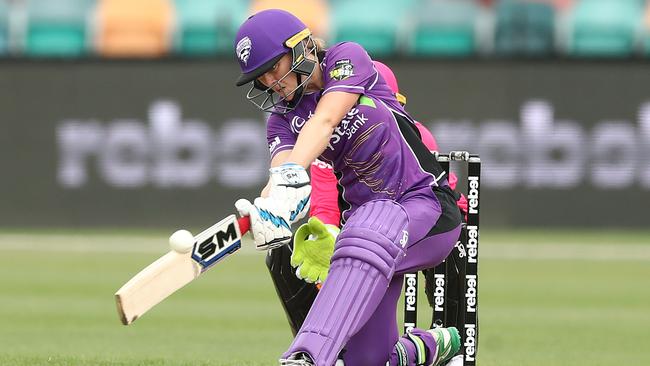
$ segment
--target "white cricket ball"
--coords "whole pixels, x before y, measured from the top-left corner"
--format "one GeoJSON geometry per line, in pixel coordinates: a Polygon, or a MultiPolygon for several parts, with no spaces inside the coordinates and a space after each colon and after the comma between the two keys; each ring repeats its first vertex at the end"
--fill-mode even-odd
{"type": "Polygon", "coordinates": [[[169,242],[171,249],[179,253],[185,253],[189,252],[192,248],[195,242],[194,237],[188,230],[179,230],[170,235],[169,242]]]}

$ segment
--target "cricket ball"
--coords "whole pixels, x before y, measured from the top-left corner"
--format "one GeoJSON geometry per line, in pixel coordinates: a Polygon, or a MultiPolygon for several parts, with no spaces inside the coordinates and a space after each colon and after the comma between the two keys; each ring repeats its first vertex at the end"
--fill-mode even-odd
{"type": "Polygon", "coordinates": [[[171,249],[179,253],[185,253],[189,252],[192,248],[195,242],[194,237],[188,230],[179,230],[170,235],[169,242],[171,249]]]}

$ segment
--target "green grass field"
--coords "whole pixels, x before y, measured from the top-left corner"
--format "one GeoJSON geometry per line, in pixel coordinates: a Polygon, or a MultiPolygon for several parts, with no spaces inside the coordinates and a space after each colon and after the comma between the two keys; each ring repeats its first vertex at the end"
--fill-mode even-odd
{"type": "MultiPolygon", "coordinates": [[[[109,232],[47,232],[30,233],[13,230],[0,232],[0,365],[273,365],[291,341],[291,336],[265,267],[263,254],[244,249],[165,301],[130,327],[122,326],[116,314],[113,294],[124,282],[167,250],[167,232],[117,234],[109,232]]],[[[486,232],[482,233],[480,272],[480,342],[478,362],[479,366],[562,365],[650,365],[650,288],[650,233],[518,232],[486,232]]],[[[426,304],[422,301],[420,319],[425,319],[426,304]]]]}

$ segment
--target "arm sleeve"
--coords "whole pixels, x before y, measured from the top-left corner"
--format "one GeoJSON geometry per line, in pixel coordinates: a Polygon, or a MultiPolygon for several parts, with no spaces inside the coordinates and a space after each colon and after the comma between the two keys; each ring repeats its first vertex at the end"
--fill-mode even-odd
{"type": "Polygon", "coordinates": [[[312,189],[311,198],[310,216],[315,216],[320,219],[323,223],[337,226],[338,227],[340,223],[340,211],[338,205],[338,201],[337,180],[334,174],[331,166],[319,160],[315,160],[312,164],[310,168],[312,189]]]}
{"type": "Polygon", "coordinates": [[[328,50],[324,63],[325,64],[323,69],[324,89],[323,94],[333,91],[341,91],[358,94],[364,94],[376,84],[379,75],[375,68],[370,57],[362,46],[356,43],[350,42],[344,42],[335,45],[328,50]]]}
{"type": "Polygon", "coordinates": [[[278,153],[285,150],[289,150],[294,147],[296,140],[296,135],[292,131],[289,123],[279,116],[272,114],[267,121],[267,140],[271,156],[271,160],[278,153]]]}

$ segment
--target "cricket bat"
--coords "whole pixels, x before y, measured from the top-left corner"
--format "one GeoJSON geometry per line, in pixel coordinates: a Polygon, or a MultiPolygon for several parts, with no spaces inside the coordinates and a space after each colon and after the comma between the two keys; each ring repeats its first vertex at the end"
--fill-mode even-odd
{"type": "Polygon", "coordinates": [[[181,288],[195,279],[218,262],[241,248],[241,238],[250,228],[250,217],[244,217],[237,219],[235,215],[231,215],[195,236],[193,249],[186,253],[179,253],[172,250],[142,270],[118,290],[115,294],[118,313],[124,326],[132,323],[156,305],[181,288]]]}

